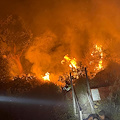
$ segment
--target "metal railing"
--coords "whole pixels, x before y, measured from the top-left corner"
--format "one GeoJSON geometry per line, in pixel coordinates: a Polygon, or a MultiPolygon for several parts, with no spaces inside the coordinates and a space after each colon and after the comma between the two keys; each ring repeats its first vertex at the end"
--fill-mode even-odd
{"type": "MultiPolygon", "coordinates": [[[[79,120],[83,120],[82,108],[81,107],[77,96],[74,88],[73,85],[72,81],[73,77],[73,75],[72,77],[70,72],[70,78],[72,91],[73,103],[73,107],[75,115],[78,115],[79,119],[79,120]]],[[[87,95],[90,105],[92,114],[93,113],[94,114],[95,113],[94,104],[91,97],[90,87],[88,78],[87,73],[87,69],[85,68],[86,79],[87,85],[87,95]]]]}
{"type": "Polygon", "coordinates": [[[86,80],[87,84],[87,95],[91,108],[91,112],[94,114],[95,113],[94,104],[93,100],[92,100],[90,88],[88,77],[87,72],[87,68],[85,67],[86,80]]]}
{"type": "Polygon", "coordinates": [[[81,107],[79,103],[78,97],[77,96],[75,92],[75,89],[74,91],[75,97],[76,109],[76,113],[78,113],[79,120],[83,120],[82,108],[81,107]]]}
{"type": "Polygon", "coordinates": [[[83,120],[82,109],[79,103],[78,98],[76,94],[75,90],[73,86],[71,72],[70,74],[70,78],[72,91],[73,103],[73,107],[75,115],[78,115],[78,119],[81,120],[83,120]]]}

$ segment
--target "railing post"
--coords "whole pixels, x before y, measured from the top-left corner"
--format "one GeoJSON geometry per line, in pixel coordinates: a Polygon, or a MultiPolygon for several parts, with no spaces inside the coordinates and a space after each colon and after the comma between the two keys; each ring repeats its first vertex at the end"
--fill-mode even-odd
{"type": "Polygon", "coordinates": [[[88,94],[87,95],[91,108],[92,113],[95,113],[94,105],[91,95],[89,82],[87,72],[86,66],[85,68],[86,80],[87,84],[87,88],[88,94]]]}
{"type": "Polygon", "coordinates": [[[87,85],[87,89],[89,96],[91,94],[90,89],[89,80],[88,79],[87,70],[85,66],[85,69],[86,79],[87,85]]]}
{"type": "Polygon", "coordinates": [[[70,71],[70,79],[72,92],[73,102],[73,107],[75,115],[76,115],[76,108],[75,95],[73,86],[71,73],[70,71]]]}
{"type": "Polygon", "coordinates": [[[80,110],[79,109],[80,120],[83,120],[82,115],[82,111],[80,110]]]}

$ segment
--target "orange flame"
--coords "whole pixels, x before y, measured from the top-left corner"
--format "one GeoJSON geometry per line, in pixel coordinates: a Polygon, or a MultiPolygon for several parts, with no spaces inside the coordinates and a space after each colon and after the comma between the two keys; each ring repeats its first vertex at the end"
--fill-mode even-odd
{"type": "Polygon", "coordinates": [[[99,59],[98,65],[95,70],[97,69],[98,71],[104,68],[103,65],[103,55],[102,46],[100,45],[101,46],[95,45],[95,49],[91,54],[92,57],[96,57],[94,56],[99,55],[100,58],[99,59]]]}
{"type": "Polygon", "coordinates": [[[68,57],[68,54],[64,56],[64,60],[61,61],[61,65],[62,64],[66,61],[69,62],[69,66],[70,68],[74,68],[77,69],[77,63],[75,58],[71,59],[68,57]]]}
{"type": "Polygon", "coordinates": [[[49,75],[51,74],[48,72],[44,74],[46,75],[43,77],[41,77],[45,80],[43,81],[50,81],[49,75]]]}
{"type": "Polygon", "coordinates": [[[99,70],[103,68],[102,61],[101,59],[98,64],[97,70],[99,70]]]}
{"type": "Polygon", "coordinates": [[[100,52],[102,52],[102,46],[100,45],[101,46],[96,45],[95,47],[97,51],[98,50],[100,52]]]}

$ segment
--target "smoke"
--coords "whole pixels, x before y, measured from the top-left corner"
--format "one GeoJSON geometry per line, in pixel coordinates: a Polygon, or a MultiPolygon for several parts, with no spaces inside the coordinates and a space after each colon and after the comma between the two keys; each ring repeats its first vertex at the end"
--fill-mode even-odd
{"type": "Polygon", "coordinates": [[[31,71],[33,73],[39,78],[43,77],[40,75],[44,75],[46,72],[50,72],[52,78],[51,81],[55,83],[56,83],[57,79],[58,81],[58,76],[62,73],[64,69],[61,65],[61,64],[60,60],[61,61],[64,54],[64,52],[65,48],[62,45],[61,41],[58,41],[58,39],[56,35],[50,31],[49,30],[44,33],[39,36],[41,37],[38,37],[34,38],[34,40],[32,44],[27,51],[25,55],[26,59],[28,59],[33,65],[31,71]],[[57,74],[57,76],[56,76],[52,74],[57,74]]]}
{"type": "Polygon", "coordinates": [[[64,55],[69,54],[69,56],[75,57],[78,61],[82,61],[87,60],[89,56],[90,50],[95,44],[102,45],[106,55],[105,59],[111,60],[119,62],[120,54],[119,50],[120,40],[120,9],[119,4],[120,4],[119,0],[105,0],[107,1],[102,0],[98,1],[94,0],[58,0],[60,1],[52,0],[47,0],[41,1],[37,0],[35,1],[31,0],[27,0],[23,1],[19,0],[15,1],[16,0],[8,1],[10,0],[1,1],[0,9],[1,13],[1,17],[2,17],[8,14],[14,13],[22,16],[25,21],[27,26],[31,29],[34,35],[34,40],[32,44],[27,51],[25,55],[28,60],[33,64],[31,71],[38,76],[45,74],[47,71],[58,75],[68,70],[66,67],[61,65],[60,62],[63,58],[64,55]]]}

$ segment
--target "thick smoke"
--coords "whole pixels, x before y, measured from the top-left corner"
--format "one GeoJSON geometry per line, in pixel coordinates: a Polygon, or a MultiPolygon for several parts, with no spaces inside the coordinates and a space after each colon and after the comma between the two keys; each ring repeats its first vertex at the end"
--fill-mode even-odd
{"type": "Polygon", "coordinates": [[[74,57],[79,61],[89,60],[89,54],[91,49],[95,44],[102,45],[106,56],[105,57],[106,61],[111,60],[119,62],[120,54],[119,50],[120,40],[120,6],[119,8],[120,0],[105,0],[107,1],[102,0],[98,1],[94,0],[58,0],[60,1],[52,0],[46,0],[42,1],[38,0],[32,1],[34,0],[27,0],[23,1],[19,0],[15,1],[16,0],[8,1],[10,0],[1,1],[0,12],[1,10],[1,17],[5,16],[12,13],[20,15],[25,21],[27,25],[32,31],[34,35],[34,40],[32,44],[29,48],[26,53],[26,57],[33,65],[31,71],[37,75],[43,74],[48,71],[55,74],[60,74],[63,72],[67,71],[64,66],[61,65],[60,62],[63,58],[64,55],[69,54],[69,56],[74,57]]]}
{"type": "MultiPolygon", "coordinates": [[[[41,78],[42,76],[40,75],[44,75],[46,72],[50,72],[52,78],[55,77],[55,78],[50,81],[54,80],[58,80],[58,76],[62,74],[63,74],[64,69],[65,68],[61,66],[61,62],[59,61],[61,61],[64,54],[65,48],[60,44],[63,44],[59,41],[58,40],[57,36],[49,30],[44,33],[39,36],[41,37],[36,37],[31,45],[27,51],[25,55],[26,59],[28,59],[33,65],[31,71],[33,73],[38,77],[41,78]],[[54,76],[51,74],[57,74],[57,76],[54,75],[54,76]]],[[[52,81],[55,82],[57,81],[52,81]]]]}

